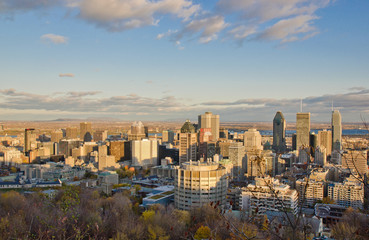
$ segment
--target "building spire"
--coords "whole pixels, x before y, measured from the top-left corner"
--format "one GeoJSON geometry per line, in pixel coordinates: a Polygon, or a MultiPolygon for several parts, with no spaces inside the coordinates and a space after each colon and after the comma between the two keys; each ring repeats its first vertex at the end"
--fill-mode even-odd
{"type": "Polygon", "coordinates": [[[333,98],[331,103],[332,113],[334,111],[333,98]]]}
{"type": "Polygon", "coordinates": [[[300,112],[302,112],[303,102],[302,103],[302,98],[299,100],[301,100],[300,103],[300,112]]]}

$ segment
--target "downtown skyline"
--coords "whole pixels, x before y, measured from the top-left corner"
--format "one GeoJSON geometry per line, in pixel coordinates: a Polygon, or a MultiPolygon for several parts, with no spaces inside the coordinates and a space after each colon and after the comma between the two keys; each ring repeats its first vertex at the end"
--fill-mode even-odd
{"type": "Polygon", "coordinates": [[[276,111],[282,111],[288,121],[293,122],[303,99],[303,112],[311,112],[311,121],[330,122],[332,100],[335,108],[341,112],[343,122],[360,122],[362,117],[369,120],[369,87],[367,63],[369,59],[369,49],[367,42],[369,36],[368,15],[369,3],[364,1],[327,0],[317,1],[292,0],[286,1],[253,1],[221,0],[210,3],[183,0],[135,1],[68,1],[31,1],[27,4],[20,0],[0,0],[0,17],[2,53],[1,57],[0,120],[51,120],[59,118],[111,117],[126,120],[174,120],[194,117],[202,112],[210,111],[221,116],[221,121],[271,121],[276,111]]]}

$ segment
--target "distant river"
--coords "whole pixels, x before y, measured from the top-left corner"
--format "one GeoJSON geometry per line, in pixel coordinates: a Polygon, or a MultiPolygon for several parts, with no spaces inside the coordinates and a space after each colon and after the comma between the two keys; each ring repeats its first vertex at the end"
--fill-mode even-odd
{"type": "MultiPolygon", "coordinates": [[[[347,136],[349,135],[354,136],[360,136],[364,135],[369,134],[369,133],[367,130],[363,129],[345,129],[342,131],[342,135],[347,136]]],[[[260,134],[266,136],[271,136],[273,135],[273,131],[271,130],[259,130],[260,134]]],[[[297,132],[294,130],[286,130],[286,135],[289,136],[293,136],[291,135],[297,132]]],[[[312,129],[311,132],[313,132],[317,135],[318,131],[322,131],[324,129],[312,129]]],[[[242,133],[245,131],[234,130],[230,129],[229,132],[231,133],[235,132],[242,133]]]]}

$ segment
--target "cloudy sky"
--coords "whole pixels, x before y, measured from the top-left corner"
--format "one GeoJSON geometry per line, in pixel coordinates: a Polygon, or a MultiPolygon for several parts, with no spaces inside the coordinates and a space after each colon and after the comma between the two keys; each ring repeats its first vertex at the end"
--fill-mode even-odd
{"type": "Polygon", "coordinates": [[[363,0],[217,0],[213,1],[187,0],[0,0],[0,42],[1,46],[0,63],[0,120],[46,120],[60,118],[110,117],[128,120],[166,120],[195,119],[197,115],[205,111],[212,111],[221,115],[221,121],[271,121],[276,111],[282,110],[288,121],[294,121],[302,98],[304,111],[311,111],[313,121],[330,122],[331,103],[342,112],[343,122],[360,122],[362,117],[369,120],[369,1],[363,0]]]}

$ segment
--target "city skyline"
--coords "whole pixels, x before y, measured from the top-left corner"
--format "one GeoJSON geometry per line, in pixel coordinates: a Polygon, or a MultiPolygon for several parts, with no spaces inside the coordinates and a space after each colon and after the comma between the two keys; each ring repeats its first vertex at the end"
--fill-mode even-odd
{"type": "Polygon", "coordinates": [[[282,111],[288,122],[293,121],[300,107],[300,98],[304,104],[304,112],[312,112],[311,121],[330,122],[332,100],[336,109],[342,113],[342,122],[361,122],[361,116],[369,120],[369,110],[366,103],[369,99],[369,71],[366,66],[369,54],[367,43],[369,30],[365,23],[369,20],[367,13],[369,3],[362,1],[353,3],[347,0],[285,1],[222,0],[207,2],[185,0],[129,1],[70,0],[48,1],[33,0],[27,4],[19,0],[0,0],[0,25],[3,30],[1,43],[4,47],[0,62],[2,66],[0,96],[0,120],[50,120],[61,118],[109,117],[127,120],[181,120],[209,110],[221,116],[221,121],[269,121],[277,111],[282,111]]]}

